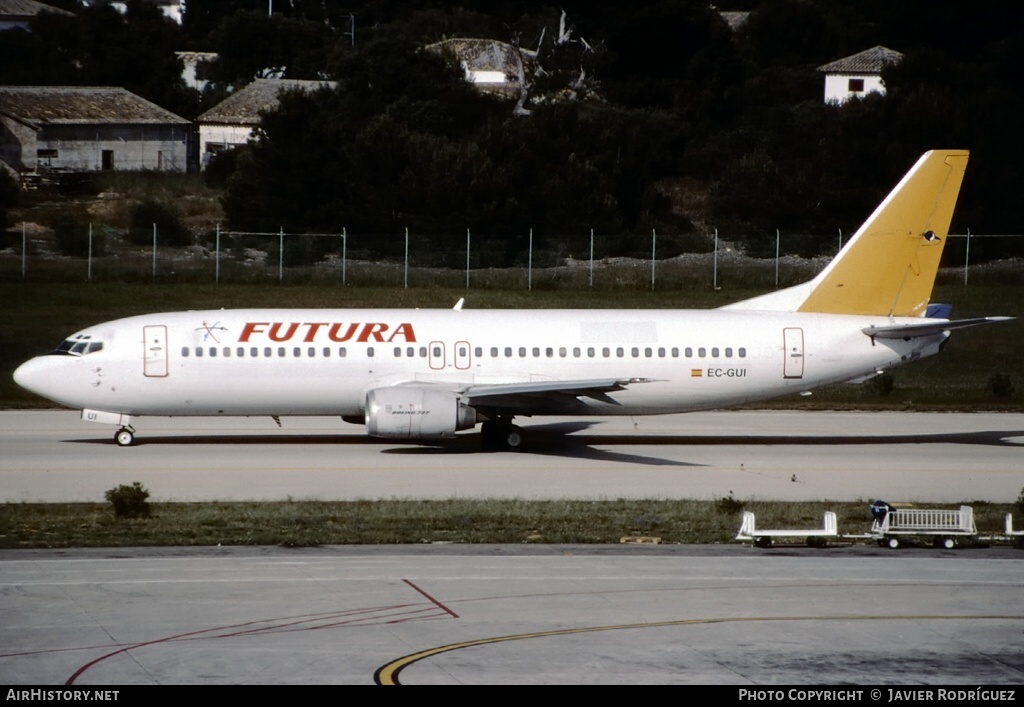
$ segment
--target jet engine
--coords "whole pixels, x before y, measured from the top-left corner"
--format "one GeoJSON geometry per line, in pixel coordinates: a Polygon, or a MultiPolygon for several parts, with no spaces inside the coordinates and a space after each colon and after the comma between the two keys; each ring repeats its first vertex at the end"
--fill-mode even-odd
{"type": "Polygon", "coordinates": [[[397,386],[370,390],[366,395],[365,421],[368,433],[377,437],[397,439],[443,439],[453,437],[456,431],[473,428],[477,421],[477,414],[475,409],[461,403],[455,393],[415,387],[397,386]]]}

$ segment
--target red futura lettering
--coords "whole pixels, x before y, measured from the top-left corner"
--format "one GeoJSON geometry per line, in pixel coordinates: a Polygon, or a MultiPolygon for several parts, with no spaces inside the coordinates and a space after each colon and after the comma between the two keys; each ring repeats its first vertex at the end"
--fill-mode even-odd
{"type": "Polygon", "coordinates": [[[300,331],[303,342],[312,343],[325,332],[328,339],[333,342],[344,342],[353,340],[363,343],[374,342],[389,343],[397,340],[413,343],[417,340],[412,324],[407,322],[399,324],[392,332],[389,324],[381,322],[362,323],[358,322],[345,323],[309,322],[246,322],[238,339],[239,343],[249,343],[254,336],[265,335],[271,340],[277,342],[291,341],[300,331]]]}

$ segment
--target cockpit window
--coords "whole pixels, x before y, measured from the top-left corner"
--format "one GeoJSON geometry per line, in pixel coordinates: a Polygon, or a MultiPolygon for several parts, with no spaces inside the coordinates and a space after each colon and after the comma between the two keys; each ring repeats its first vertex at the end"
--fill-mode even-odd
{"type": "Polygon", "coordinates": [[[93,341],[91,335],[76,335],[74,338],[66,340],[61,343],[50,352],[49,355],[71,355],[80,356],[94,353],[103,349],[103,342],[97,341],[93,341]]]}

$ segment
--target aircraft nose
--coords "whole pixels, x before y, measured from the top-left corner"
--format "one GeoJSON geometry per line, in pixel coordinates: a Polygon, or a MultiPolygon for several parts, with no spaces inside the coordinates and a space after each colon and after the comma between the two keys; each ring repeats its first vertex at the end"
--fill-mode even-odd
{"type": "Polygon", "coordinates": [[[45,391],[47,382],[49,378],[49,374],[40,357],[36,357],[20,365],[14,372],[13,377],[15,382],[23,388],[31,392],[44,397],[48,397],[45,391]]]}

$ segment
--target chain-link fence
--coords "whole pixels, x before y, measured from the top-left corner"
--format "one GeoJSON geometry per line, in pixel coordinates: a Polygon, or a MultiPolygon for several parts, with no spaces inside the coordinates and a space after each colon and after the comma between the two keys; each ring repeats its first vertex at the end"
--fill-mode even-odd
{"type": "MultiPolygon", "coordinates": [[[[776,235],[774,256],[752,258],[717,233],[611,236],[594,233],[535,236],[532,232],[501,237],[470,233],[440,237],[406,231],[394,234],[314,233],[211,231],[186,248],[166,246],[154,224],[150,244],[141,245],[137,234],[132,238],[114,228],[91,224],[84,233],[59,234],[45,229],[5,233],[0,254],[0,280],[106,281],[142,281],[208,283],[333,283],[352,286],[481,288],[498,289],[613,289],[762,288],[787,286],[810,279],[844,244],[843,236],[776,235]],[[786,253],[788,244],[804,253],[809,238],[824,245],[824,254],[810,258],[786,253]]],[[[950,235],[944,258],[944,278],[970,283],[972,275],[988,272],[991,253],[1008,250],[1005,239],[1017,239],[1023,235],[979,235],[968,233],[950,235]]],[[[1022,269],[1011,265],[1000,269],[1002,279],[1023,280],[1022,269]]]]}

